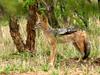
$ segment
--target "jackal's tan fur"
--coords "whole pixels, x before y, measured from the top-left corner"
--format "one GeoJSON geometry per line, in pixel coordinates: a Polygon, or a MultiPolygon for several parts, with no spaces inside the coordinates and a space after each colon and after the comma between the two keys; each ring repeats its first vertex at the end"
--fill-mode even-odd
{"type": "Polygon", "coordinates": [[[90,48],[89,43],[87,37],[87,35],[85,31],[81,31],[79,30],[78,32],[78,30],[75,32],[69,34],[58,36],[55,36],[53,32],[52,31],[52,26],[51,28],[48,22],[48,19],[45,17],[43,17],[37,13],[37,18],[36,27],[40,27],[43,31],[44,35],[46,36],[46,40],[47,40],[51,47],[51,52],[49,61],[52,66],[54,63],[56,52],[56,45],[58,41],[57,42],[57,37],[59,37],[62,42],[64,43],[68,42],[72,42],[73,44],[78,50],[82,55],[83,60],[84,59],[87,58],[90,52],[90,48]]]}

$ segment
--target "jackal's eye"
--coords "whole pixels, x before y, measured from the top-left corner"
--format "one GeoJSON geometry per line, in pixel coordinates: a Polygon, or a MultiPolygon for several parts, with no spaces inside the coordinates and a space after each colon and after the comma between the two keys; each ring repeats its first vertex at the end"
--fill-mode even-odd
{"type": "Polygon", "coordinates": [[[40,27],[41,25],[40,21],[39,23],[36,24],[37,27],[40,27]]]}
{"type": "Polygon", "coordinates": [[[41,23],[38,23],[38,25],[41,25],[41,23]]]}

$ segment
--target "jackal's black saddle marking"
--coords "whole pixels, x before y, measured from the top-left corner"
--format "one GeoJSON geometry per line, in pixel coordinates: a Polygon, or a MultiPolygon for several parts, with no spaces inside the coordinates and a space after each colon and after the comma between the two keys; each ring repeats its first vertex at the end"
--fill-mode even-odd
{"type": "Polygon", "coordinates": [[[66,28],[62,28],[56,29],[53,31],[55,34],[56,35],[66,35],[76,32],[78,30],[74,27],[70,27],[66,28]]]}

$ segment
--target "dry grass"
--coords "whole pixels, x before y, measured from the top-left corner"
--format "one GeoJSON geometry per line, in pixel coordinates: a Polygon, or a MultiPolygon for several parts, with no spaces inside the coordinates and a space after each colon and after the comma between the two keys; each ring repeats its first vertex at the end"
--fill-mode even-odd
{"type": "MultiPolygon", "coordinates": [[[[2,73],[2,75],[35,75],[99,75],[100,73],[100,65],[99,67],[100,61],[96,59],[100,57],[100,50],[99,52],[100,46],[100,41],[97,40],[100,40],[99,31],[100,28],[96,26],[94,22],[90,22],[92,25],[89,31],[89,35],[92,47],[91,50],[90,59],[87,60],[83,62],[77,62],[77,59],[74,58],[81,56],[80,55],[76,50],[71,44],[66,45],[58,44],[57,47],[57,58],[55,64],[55,68],[51,69],[48,65],[48,57],[50,53],[50,48],[47,43],[45,39],[46,39],[43,35],[42,31],[41,30],[37,31],[36,43],[36,47],[37,51],[35,55],[34,54],[32,58],[30,55],[31,54],[27,52],[19,53],[18,53],[14,45],[10,35],[8,26],[2,26],[3,36],[4,37],[0,38],[0,73],[2,73]]],[[[22,37],[25,41],[26,38],[26,34],[25,30],[26,21],[22,19],[21,19],[19,23],[20,23],[21,27],[21,31],[22,37]]]]}

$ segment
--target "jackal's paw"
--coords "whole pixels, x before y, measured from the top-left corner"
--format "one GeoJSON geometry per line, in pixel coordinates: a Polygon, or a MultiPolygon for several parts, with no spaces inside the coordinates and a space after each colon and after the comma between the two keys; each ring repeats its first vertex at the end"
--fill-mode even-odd
{"type": "Polygon", "coordinates": [[[48,66],[49,64],[49,69],[54,69],[54,67],[53,63],[49,63],[48,66]]]}
{"type": "Polygon", "coordinates": [[[53,63],[49,63],[49,66],[54,67],[53,63]]]}
{"type": "Polygon", "coordinates": [[[83,60],[84,59],[80,58],[75,62],[82,62],[83,60]]]}

